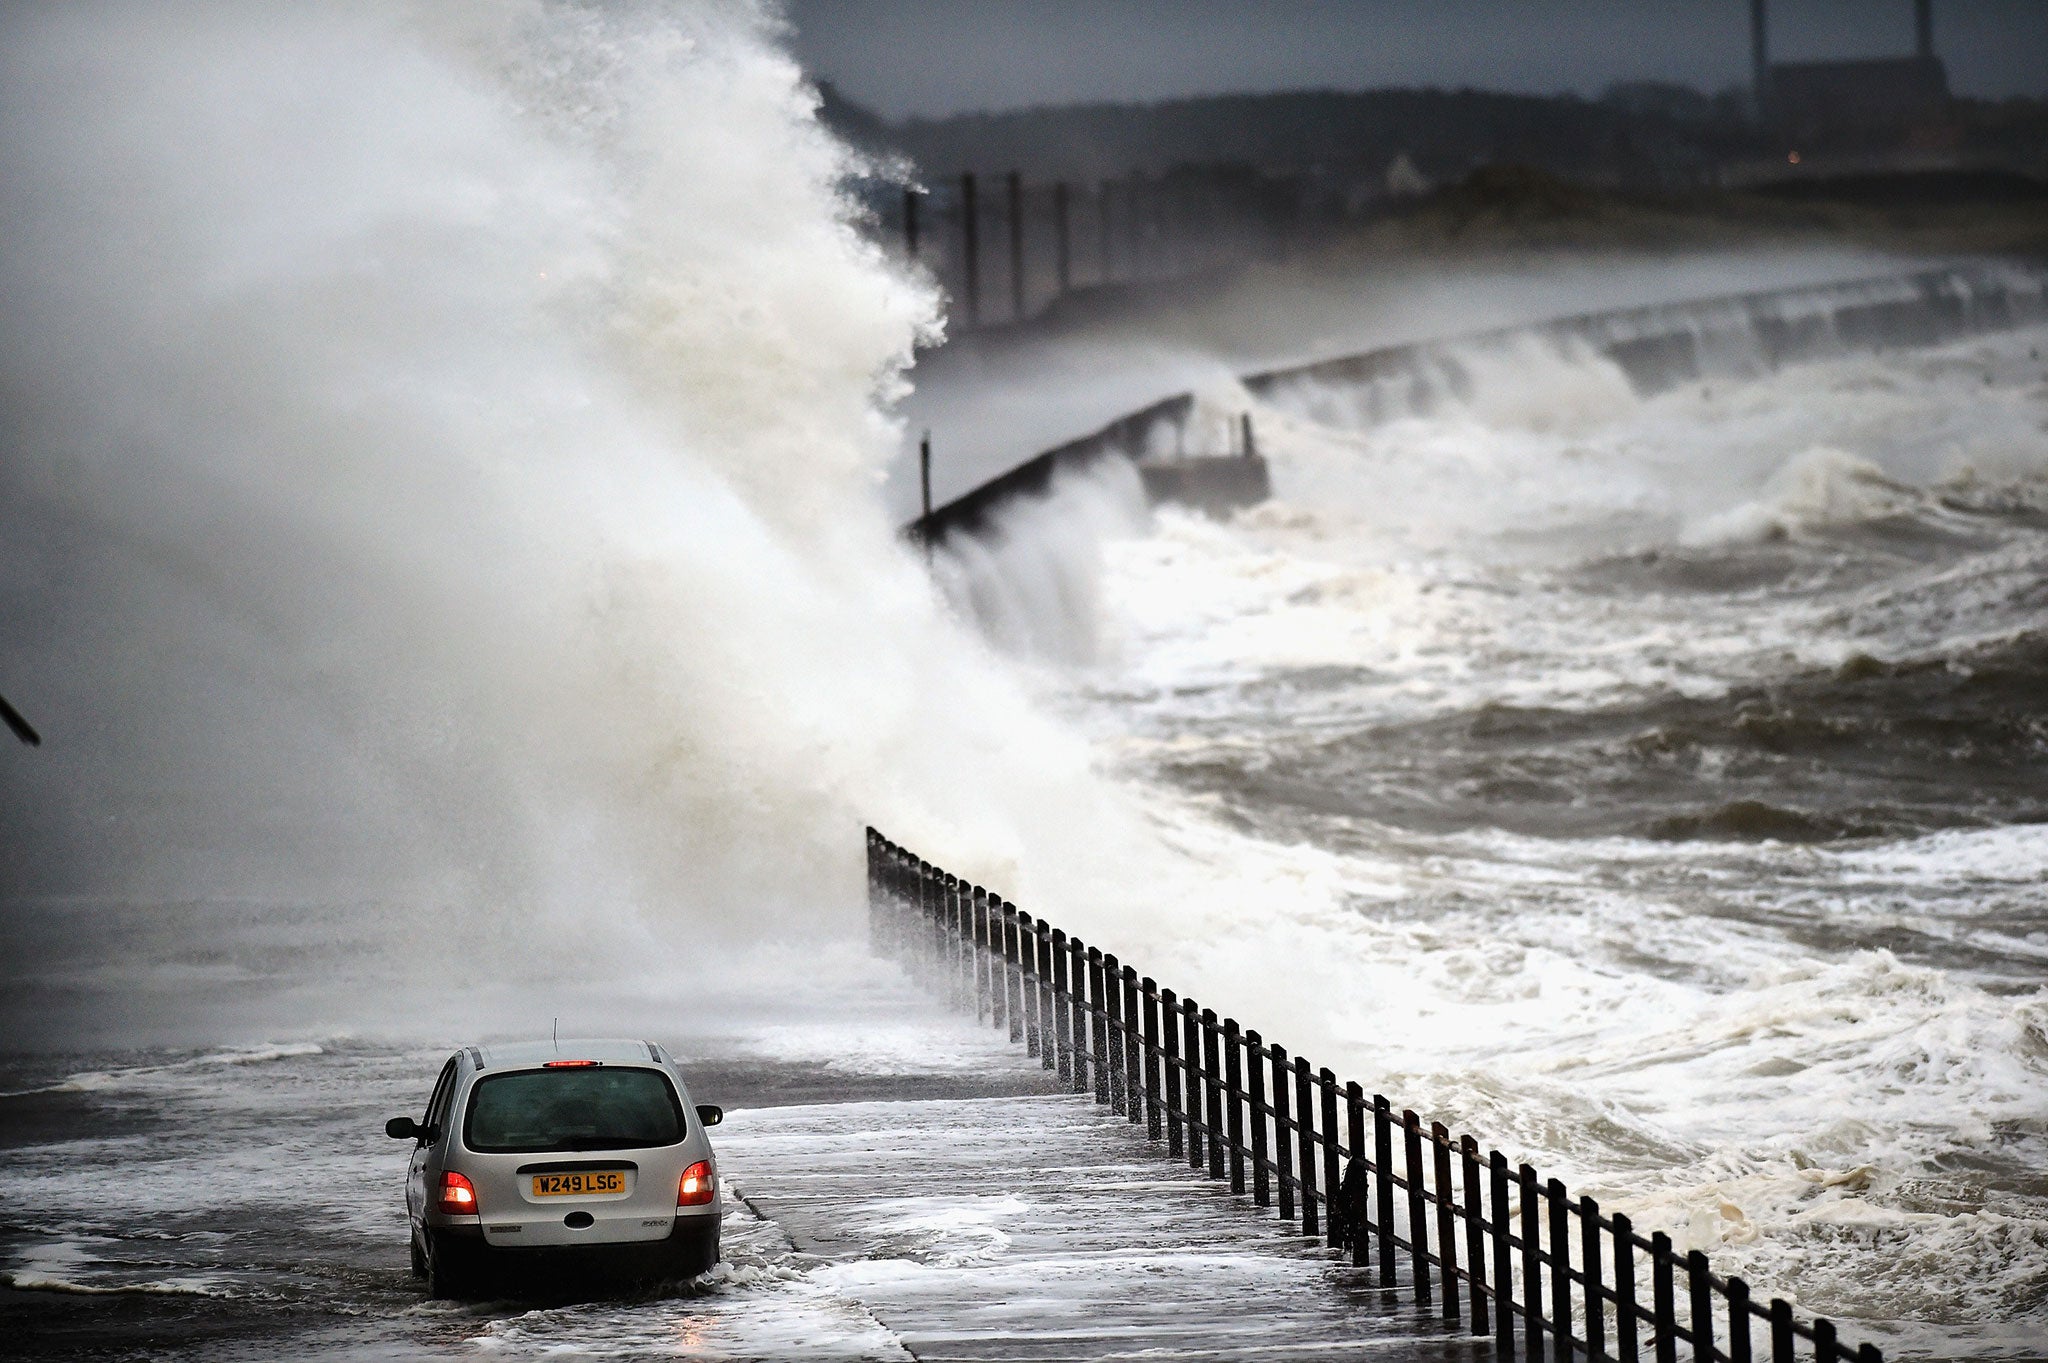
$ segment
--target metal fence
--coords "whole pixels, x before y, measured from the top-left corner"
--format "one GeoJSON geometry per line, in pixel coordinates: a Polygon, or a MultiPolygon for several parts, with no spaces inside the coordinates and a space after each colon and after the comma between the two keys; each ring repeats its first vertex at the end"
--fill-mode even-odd
{"type": "Polygon", "coordinates": [[[1696,1363],[1749,1363],[1751,1359],[1881,1362],[1877,1347],[1848,1348],[1827,1319],[1801,1320],[1782,1298],[1759,1303],[1742,1279],[1715,1274],[1701,1251],[1680,1254],[1663,1231],[1643,1237],[1628,1220],[1493,1150],[1365,1091],[1139,973],[1129,966],[914,855],[869,828],[867,846],[872,941],[927,987],[1020,1043],[1063,1083],[1121,1114],[1179,1159],[1340,1250],[1387,1288],[1406,1282],[1418,1302],[1494,1341],[1499,1357],[1677,1361],[1682,1348],[1696,1363]]]}
{"type": "Polygon", "coordinates": [[[998,176],[967,173],[903,191],[899,198],[871,202],[878,223],[889,235],[899,235],[905,255],[927,267],[952,298],[948,326],[965,330],[1024,321],[1075,290],[1173,279],[1288,255],[1326,237],[1346,218],[1339,205],[1318,203],[1301,176],[1264,175],[1241,166],[1185,167],[1157,176],[1132,175],[1091,185],[1025,181],[1017,170],[998,176]]]}

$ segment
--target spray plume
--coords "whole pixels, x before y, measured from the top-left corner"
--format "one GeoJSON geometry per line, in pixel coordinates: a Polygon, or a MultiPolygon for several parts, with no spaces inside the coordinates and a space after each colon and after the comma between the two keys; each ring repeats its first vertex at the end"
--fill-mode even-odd
{"type": "MultiPolygon", "coordinates": [[[[703,941],[828,933],[858,922],[860,826],[865,817],[1008,866],[1024,810],[1043,827],[1092,818],[1084,750],[1032,715],[996,663],[947,616],[875,501],[914,342],[938,328],[936,296],[867,243],[842,188],[850,159],[814,121],[814,98],[760,7],[524,4],[458,10],[404,5],[10,8],[0,20],[0,374],[0,664],[17,699],[63,739],[0,772],[0,896],[10,902],[400,904],[470,950],[526,962],[656,948],[688,975],[708,970],[703,941]]],[[[404,974],[397,949],[366,968],[404,974]]]]}

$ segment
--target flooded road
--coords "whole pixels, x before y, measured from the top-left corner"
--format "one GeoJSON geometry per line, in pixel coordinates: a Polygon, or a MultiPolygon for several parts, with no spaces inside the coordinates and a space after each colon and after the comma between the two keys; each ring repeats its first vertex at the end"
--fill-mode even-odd
{"type": "Polygon", "coordinates": [[[1020,1052],[947,1016],[923,1016],[894,1035],[888,1052],[804,1061],[732,1054],[685,1062],[694,1095],[732,1105],[716,1139],[725,1187],[724,1262],[702,1278],[605,1300],[431,1301],[407,1269],[401,1191],[406,1147],[381,1136],[383,1117],[417,1107],[441,1057],[437,1049],[330,1043],[99,1058],[104,1068],[58,1075],[10,1065],[0,1113],[9,1146],[0,1180],[0,1318],[14,1358],[116,1357],[295,1358],[670,1356],[729,1360],[1103,1357],[1139,1350],[1186,1359],[1347,1357],[1367,1337],[1388,1359],[1464,1357],[1475,1348],[1355,1276],[1331,1254],[1176,1163],[1089,1097],[1064,1094],[1020,1052]],[[932,1063],[916,1069],[900,1063],[904,1042],[925,1043],[932,1063]]]}

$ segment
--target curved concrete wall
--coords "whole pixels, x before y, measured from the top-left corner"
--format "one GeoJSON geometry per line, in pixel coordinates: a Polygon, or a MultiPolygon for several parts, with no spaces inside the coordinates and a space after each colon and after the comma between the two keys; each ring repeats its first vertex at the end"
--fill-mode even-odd
{"type": "MultiPolygon", "coordinates": [[[[1545,323],[1388,347],[1247,375],[1243,384],[1259,397],[1314,413],[1338,390],[1370,389],[1363,404],[1352,390],[1341,407],[1345,419],[1384,419],[1425,412],[1446,396],[1469,396],[1471,378],[1460,356],[1539,337],[1561,346],[1584,346],[1617,363],[1638,392],[1648,396],[1691,381],[1766,373],[1786,364],[1860,351],[1938,345],[1967,336],[2048,321],[2048,268],[1982,261],[1843,283],[1584,314],[1545,323]]],[[[1046,451],[904,528],[913,539],[934,540],[979,530],[1012,499],[1046,492],[1056,476],[1113,455],[1137,460],[1157,448],[1164,434],[1179,443],[1195,406],[1192,394],[1180,393],[1128,414],[1087,436],[1046,451]]]]}

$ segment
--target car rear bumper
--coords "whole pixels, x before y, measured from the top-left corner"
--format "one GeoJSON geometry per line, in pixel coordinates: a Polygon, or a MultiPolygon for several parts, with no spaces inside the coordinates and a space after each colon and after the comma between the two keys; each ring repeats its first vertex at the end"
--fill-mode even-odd
{"type": "Polygon", "coordinates": [[[719,1260],[721,1216],[678,1216],[669,1236],[657,1240],[569,1245],[509,1247],[486,1242],[481,1226],[450,1226],[432,1232],[442,1253],[462,1259],[466,1270],[482,1274],[587,1276],[628,1280],[659,1280],[694,1276],[707,1270],[719,1260]]]}

